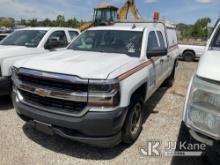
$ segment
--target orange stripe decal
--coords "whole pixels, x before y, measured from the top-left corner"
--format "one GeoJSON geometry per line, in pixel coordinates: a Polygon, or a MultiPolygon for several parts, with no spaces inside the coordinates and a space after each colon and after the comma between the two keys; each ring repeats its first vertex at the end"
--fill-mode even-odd
{"type": "Polygon", "coordinates": [[[153,58],[145,62],[130,70],[124,73],[117,77],[119,78],[116,78],[120,81],[124,80],[125,79],[139,71],[144,68],[150,65],[154,62],[158,60],[159,58],[160,60],[160,57],[156,57],[154,58],[153,58]]]}

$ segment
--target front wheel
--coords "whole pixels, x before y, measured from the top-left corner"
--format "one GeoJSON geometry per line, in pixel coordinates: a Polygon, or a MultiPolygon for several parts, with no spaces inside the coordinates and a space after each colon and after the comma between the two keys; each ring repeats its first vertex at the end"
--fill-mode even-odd
{"type": "Polygon", "coordinates": [[[126,119],[123,129],[123,133],[122,135],[123,139],[122,139],[124,143],[130,144],[134,143],[139,136],[141,132],[142,128],[143,118],[143,99],[137,96],[135,96],[132,100],[130,107],[129,105],[129,110],[126,119]]]}

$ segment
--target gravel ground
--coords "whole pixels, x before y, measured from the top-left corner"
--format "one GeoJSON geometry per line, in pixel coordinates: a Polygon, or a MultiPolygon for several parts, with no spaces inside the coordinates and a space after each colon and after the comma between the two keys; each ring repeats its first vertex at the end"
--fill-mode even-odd
{"type": "Polygon", "coordinates": [[[142,132],[136,143],[130,146],[120,145],[118,147],[110,149],[99,149],[67,140],[56,136],[47,136],[31,128],[18,118],[11,104],[10,99],[6,97],[0,98],[0,165],[14,165],[20,164],[24,165],[35,164],[39,165],[50,164],[57,165],[61,164],[66,165],[76,164],[80,165],[87,164],[127,164],[138,165],[143,164],[154,165],[152,164],[161,165],[167,165],[171,164],[175,165],[184,164],[202,164],[200,158],[192,158],[187,160],[183,160],[170,157],[160,156],[162,157],[145,157],[140,154],[140,148],[145,148],[146,141],[154,140],[158,140],[162,142],[161,150],[168,141],[175,141],[178,139],[184,102],[184,99],[190,79],[197,67],[197,63],[195,62],[190,63],[180,62],[177,71],[175,84],[171,89],[160,88],[146,104],[145,109],[146,109],[145,120],[142,132]]]}

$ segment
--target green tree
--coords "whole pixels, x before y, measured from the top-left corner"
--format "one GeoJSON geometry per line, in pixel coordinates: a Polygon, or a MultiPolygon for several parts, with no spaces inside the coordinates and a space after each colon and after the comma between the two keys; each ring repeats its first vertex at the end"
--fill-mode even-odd
{"type": "MultiPolygon", "coordinates": [[[[58,15],[56,19],[57,20],[51,20],[48,18],[47,18],[43,20],[39,21],[36,19],[32,19],[28,20],[22,19],[19,21],[18,25],[30,26],[34,27],[38,26],[49,27],[55,26],[53,27],[59,26],[66,27],[79,28],[82,21],[81,22],[74,17],[75,18],[71,18],[67,20],[65,20],[65,17],[61,15],[58,15]]],[[[1,27],[1,23],[0,21],[0,25],[1,27]]]]}
{"type": "Polygon", "coordinates": [[[36,19],[32,19],[28,21],[27,26],[35,27],[38,26],[38,20],[36,19]]]}
{"type": "Polygon", "coordinates": [[[51,20],[48,18],[47,18],[41,22],[41,26],[53,26],[51,20]]]}
{"type": "Polygon", "coordinates": [[[0,22],[0,27],[14,27],[14,23],[9,19],[2,19],[0,22]]]}
{"type": "Polygon", "coordinates": [[[209,29],[208,26],[211,21],[211,19],[207,17],[199,19],[198,19],[194,25],[190,25],[182,24],[182,23],[177,25],[177,30],[180,31],[181,37],[181,39],[188,38],[198,38],[205,39],[207,38],[209,33],[209,29]]]}
{"type": "Polygon", "coordinates": [[[80,22],[75,18],[71,19],[69,19],[66,21],[66,25],[67,27],[78,28],[80,26],[80,22]]]}
{"type": "Polygon", "coordinates": [[[56,21],[56,25],[62,27],[60,26],[65,26],[65,17],[61,15],[58,15],[56,21]]]}
{"type": "Polygon", "coordinates": [[[192,28],[192,30],[191,34],[193,37],[197,37],[206,38],[208,37],[208,25],[211,21],[211,19],[207,17],[208,18],[204,18],[197,20],[197,21],[192,28]]]}

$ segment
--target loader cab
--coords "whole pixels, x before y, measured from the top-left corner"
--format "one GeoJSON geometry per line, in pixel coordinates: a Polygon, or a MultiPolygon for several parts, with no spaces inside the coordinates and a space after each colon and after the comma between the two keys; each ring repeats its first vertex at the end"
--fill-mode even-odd
{"type": "Polygon", "coordinates": [[[99,6],[94,9],[94,22],[95,26],[110,25],[117,20],[117,14],[118,8],[114,6],[99,6]]]}

